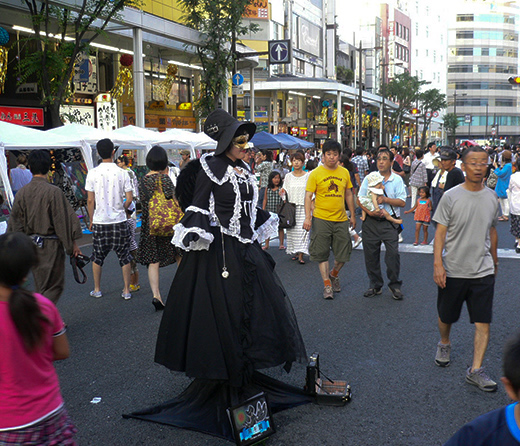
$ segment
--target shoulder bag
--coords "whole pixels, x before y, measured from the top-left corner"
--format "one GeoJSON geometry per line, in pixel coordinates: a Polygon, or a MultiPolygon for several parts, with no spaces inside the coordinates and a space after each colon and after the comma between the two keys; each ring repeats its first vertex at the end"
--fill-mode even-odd
{"type": "Polygon", "coordinates": [[[487,187],[492,188],[490,189],[495,189],[497,183],[498,177],[494,170],[492,171],[491,171],[486,182],[487,187]]]}
{"type": "Polygon", "coordinates": [[[158,188],[154,193],[149,202],[149,217],[148,215],[149,231],[150,235],[155,236],[172,236],[174,232],[172,227],[180,221],[183,216],[183,213],[173,199],[168,200],[165,196],[162,187],[162,180],[160,175],[159,180],[158,188]]]}
{"type": "Polygon", "coordinates": [[[279,205],[277,211],[279,218],[279,228],[293,228],[296,224],[296,205],[285,200],[283,200],[279,205]]]}

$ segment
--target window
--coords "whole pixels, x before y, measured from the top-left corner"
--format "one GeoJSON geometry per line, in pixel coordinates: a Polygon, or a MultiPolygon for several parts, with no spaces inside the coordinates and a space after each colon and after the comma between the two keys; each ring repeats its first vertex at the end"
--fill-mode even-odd
{"type": "MultiPolygon", "coordinates": [[[[456,34],[456,38],[459,39],[473,39],[474,37],[474,32],[471,30],[466,30],[464,31],[457,31],[456,34]]],[[[479,38],[483,38],[481,37],[476,37],[479,38]]]]}
{"type": "Polygon", "coordinates": [[[428,39],[429,35],[429,28],[427,25],[425,29],[426,36],[428,39]]]}
{"type": "Polygon", "coordinates": [[[459,14],[458,16],[457,14],[456,20],[457,22],[474,21],[474,17],[473,14],[459,14]]]}
{"type": "Polygon", "coordinates": [[[489,48],[481,48],[481,55],[484,56],[489,56],[490,54],[489,48]]]}
{"type": "Polygon", "coordinates": [[[418,36],[419,34],[419,25],[420,24],[416,23],[415,30],[415,35],[418,36]]]}
{"type": "Polygon", "coordinates": [[[434,49],[433,54],[433,62],[436,62],[436,52],[434,49]]]}
{"type": "Polygon", "coordinates": [[[429,50],[427,49],[426,48],[425,53],[426,57],[430,56],[429,55],[429,50]]]}

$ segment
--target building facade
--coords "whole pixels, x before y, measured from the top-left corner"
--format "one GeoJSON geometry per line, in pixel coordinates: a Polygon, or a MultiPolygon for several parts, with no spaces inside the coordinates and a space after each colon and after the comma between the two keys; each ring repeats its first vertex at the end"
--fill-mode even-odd
{"type": "Polygon", "coordinates": [[[518,143],[520,136],[520,90],[509,83],[508,78],[519,74],[519,56],[520,5],[515,1],[505,1],[489,2],[482,0],[462,0],[457,3],[449,28],[448,68],[448,97],[450,105],[447,112],[457,114],[459,125],[456,131],[456,137],[459,141],[468,140],[484,140],[496,143],[518,143]]]}

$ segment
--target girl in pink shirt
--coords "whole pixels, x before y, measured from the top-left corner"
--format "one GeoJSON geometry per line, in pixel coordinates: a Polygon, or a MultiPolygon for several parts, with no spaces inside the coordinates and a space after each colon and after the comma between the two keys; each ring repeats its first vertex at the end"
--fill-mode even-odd
{"type": "Polygon", "coordinates": [[[77,445],[73,437],[76,431],[65,410],[53,361],[67,358],[69,354],[69,347],[63,322],[54,304],[42,295],[30,292],[20,287],[31,269],[37,262],[37,247],[27,235],[20,233],[9,233],[0,236],[0,445],[11,445],[37,444],[42,446],[47,445],[77,445]]]}

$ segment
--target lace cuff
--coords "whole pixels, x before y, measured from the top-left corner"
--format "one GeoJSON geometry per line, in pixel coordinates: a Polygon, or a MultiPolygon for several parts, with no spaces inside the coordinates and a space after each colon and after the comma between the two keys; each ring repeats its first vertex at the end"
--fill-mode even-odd
{"type": "Polygon", "coordinates": [[[257,239],[259,243],[261,243],[266,240],[270,238],[278,236],[278,227],[279,219],[278,215],[273,213],[269,213],[270,217],[260,226],[256,229],[257,235],[257,239]]]}
{"type": "Polygon", "coordinates": [[[214,235],[199,227],[186,228],[182,223],[180,223],[174,226],[174,234],[171,243],[177,247],[185,251],[208,250],[210,245],[214,239],[214,235]]]}

